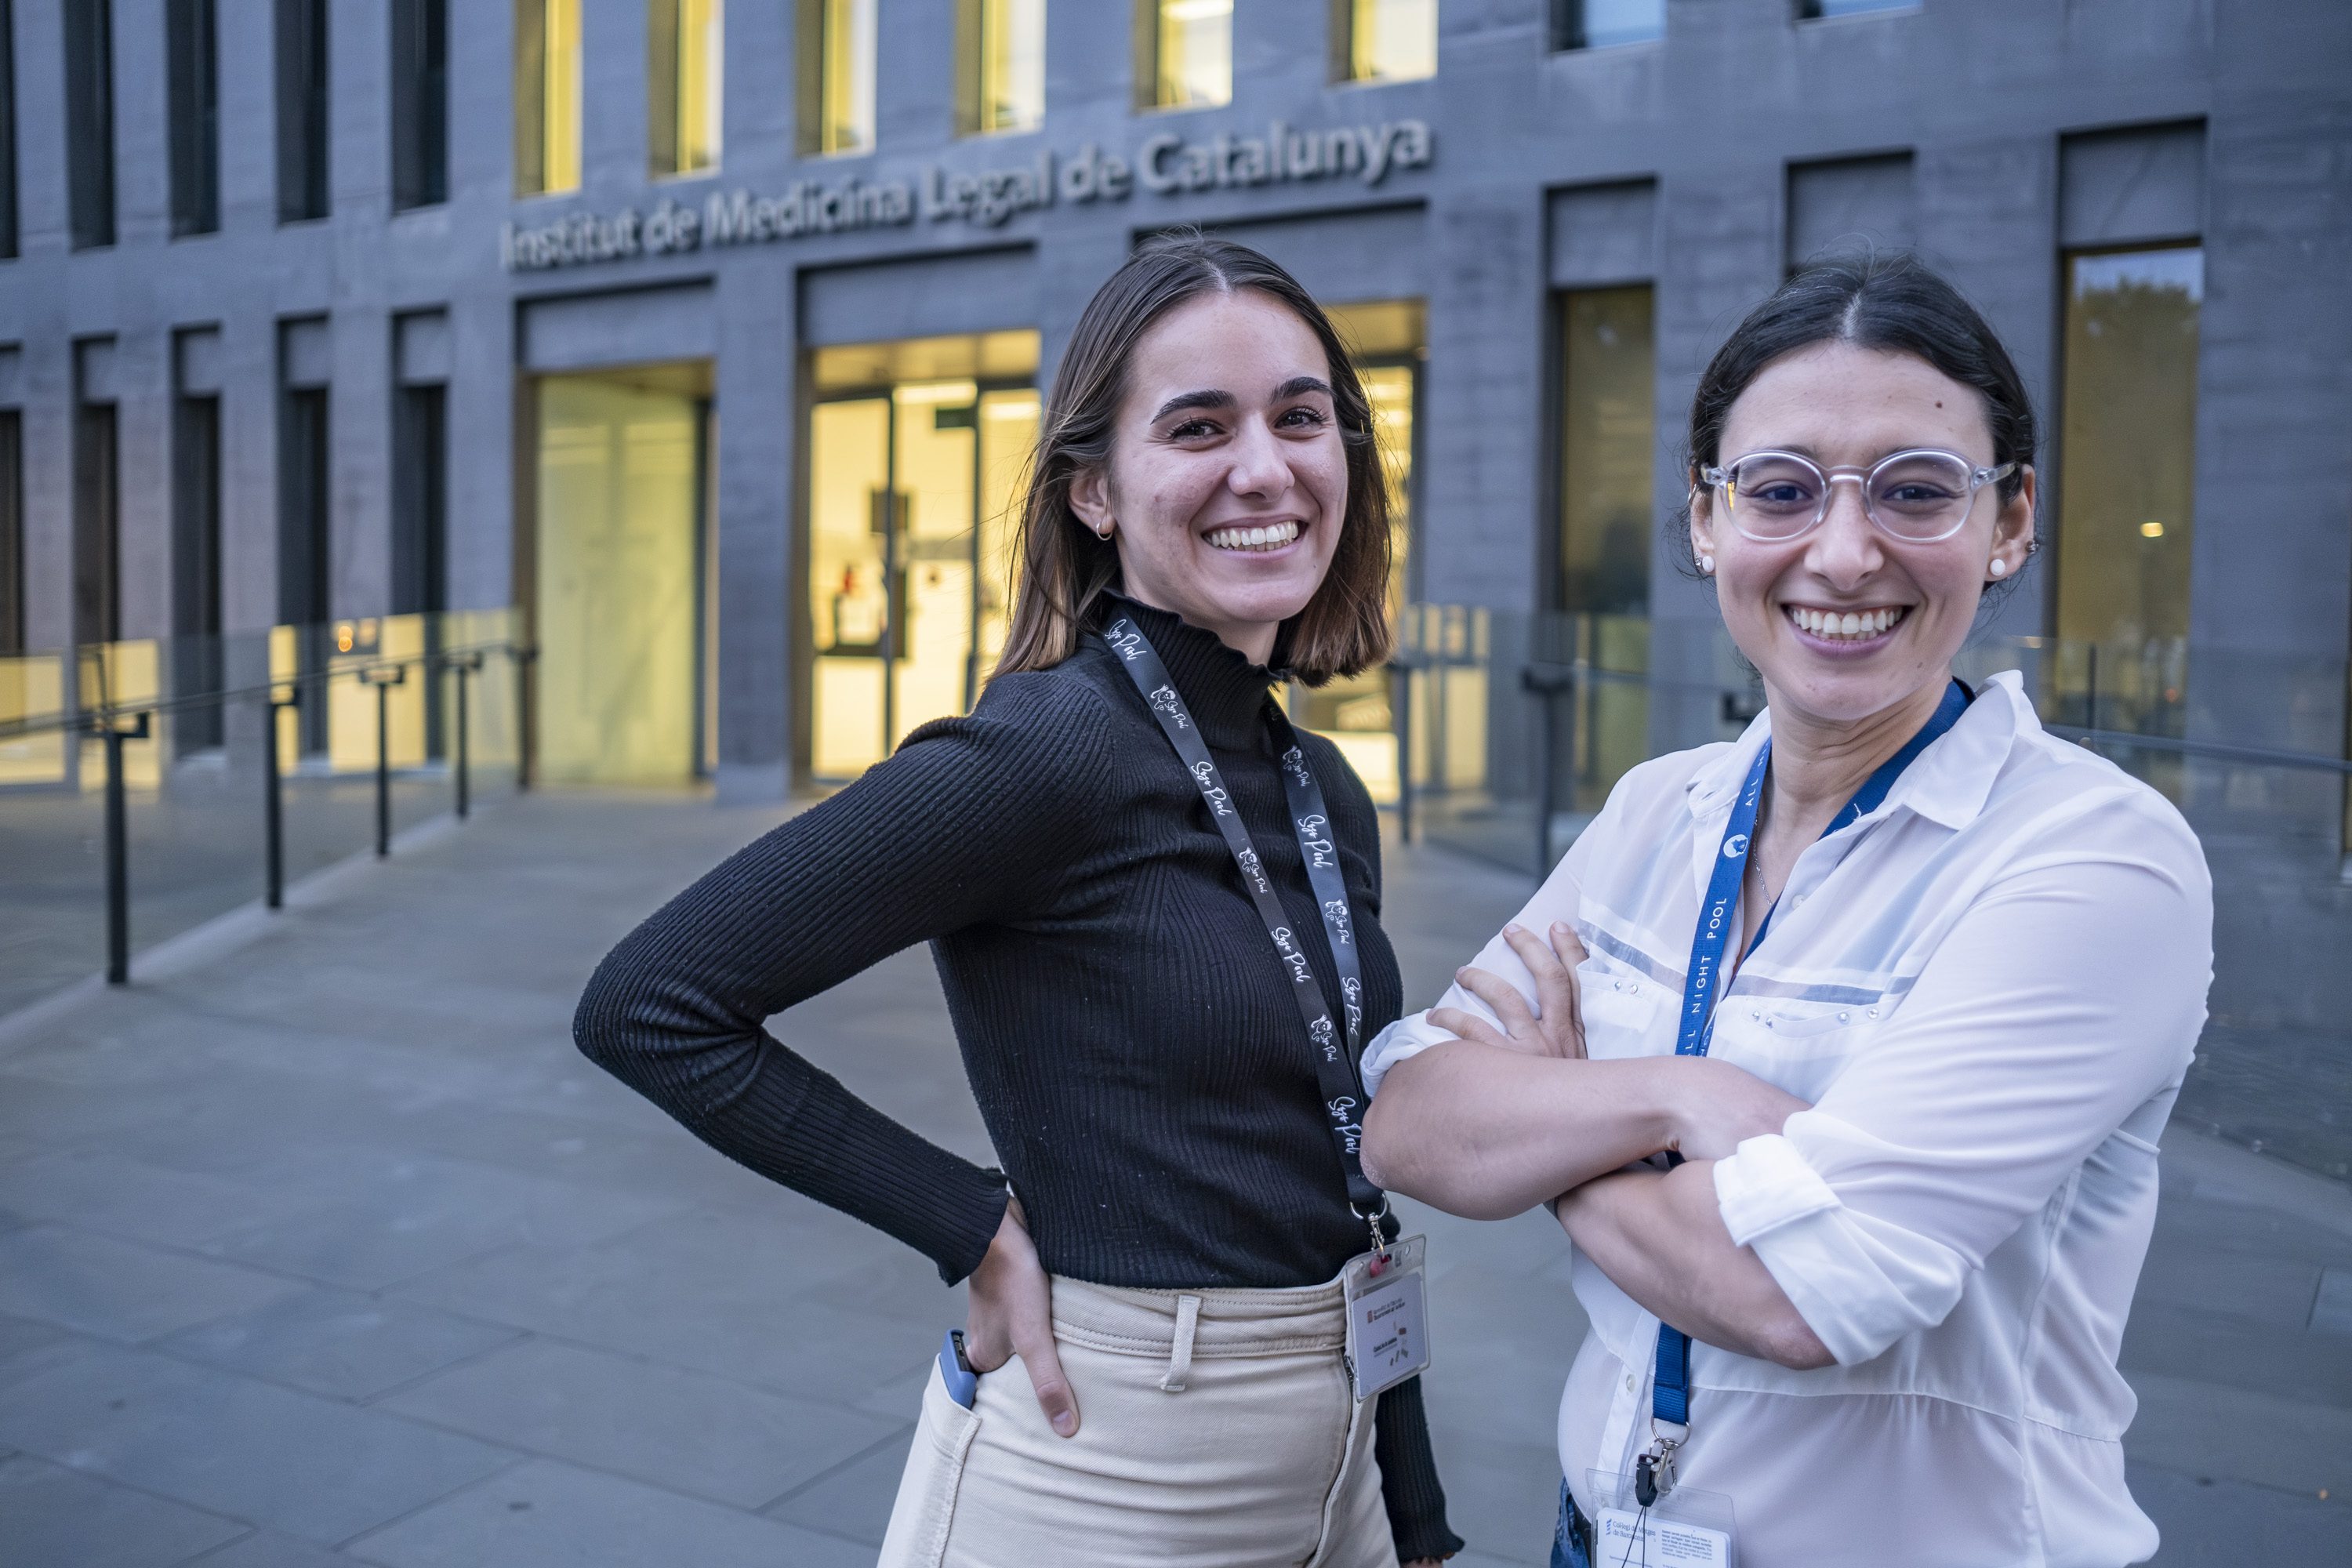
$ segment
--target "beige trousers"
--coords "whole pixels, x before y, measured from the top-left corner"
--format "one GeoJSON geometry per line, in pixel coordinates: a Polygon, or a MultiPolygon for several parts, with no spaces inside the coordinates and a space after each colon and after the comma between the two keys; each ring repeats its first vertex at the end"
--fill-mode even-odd
{"type": "Polygon", "coordinates": [[[1169,1291],[1118,1289],[1059,1279],[1053,1283],[1054,1326],[1061,1362],[1075,1389],[1082,1426],[1069,1440],[1051,1432],[1018,1359],[981,1378],[972,1410],[955,1404],[935,1366],[879,1560],[884,1568],[1396,1568],[1373,1448],[1375,1401],[1356,1404],[1343,1360],[1344,1307],[1339,1283],[1298,1289],[1169,1291]]]}

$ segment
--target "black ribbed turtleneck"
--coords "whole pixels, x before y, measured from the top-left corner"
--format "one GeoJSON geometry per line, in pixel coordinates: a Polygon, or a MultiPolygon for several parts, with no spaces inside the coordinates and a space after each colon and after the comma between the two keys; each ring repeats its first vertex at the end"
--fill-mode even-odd
{"type": "MultiPolygon", "coordinates": [[[[1293,1287],[1328,1280],[1360,1246],[1288,980],[1191,778],[1109,649],[1091,632],[1059,667],[993,679],[971,715],[925,725],[860,780],[744,848],[645,922],[600,965],[574,1021],[581,1048],[733,1159],[908,1242],[956,1280],[978,1265],[1003,1215],[1003,1182],[886,1118],[764,1032],[764,1020],[915,942],[930,942],[974,1096],[1050,1272],[1129,1288],[1293,1287]]],[[[1119,597],[1169,667],[1339,1016],[1334,968],[1295,837],[1265,719],[1275,675],[1178,616],[1119,597]]],[[[1301,732],[1329,808],[1361,946],[1365,1039],[1399,1016],[1402,982],[1380,922],[1378,819],[1366,791],[1328,741],[1301,732]]],[[[1451,1550],[1414,1383],[1383,1398],[1379,1450],[1402,1557],[1451,1550]]]]}

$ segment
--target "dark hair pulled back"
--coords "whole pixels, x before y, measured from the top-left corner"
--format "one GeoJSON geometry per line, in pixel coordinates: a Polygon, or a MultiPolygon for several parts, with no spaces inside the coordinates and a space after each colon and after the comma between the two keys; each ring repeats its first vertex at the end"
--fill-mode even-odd
{"type": "MultiPolygon", "coordinates": [[[[1748,313],[1717,351],[1699,380],[1691,408],[1685,468],[1692,489],[1700,487],[1699,469],[1719,462],[1722,432],[1733,404],[1768,366],[1789,353],[1822,342],[1843,342],[1866,349],[1911,354],[1979,394],[1990,429],[1995,464],[2032,464],[2039,437],[2036,417],[2021,376],[2005,347],[1981,315],[1953,285],[1906,251],[1832,258],[1807,265],[1748,313]]],[[[1695,572],[1689,537],[1690,510],[1687,500],[1672,522],[1672,537],[1680,547],[1676,563],[1686,574],[1695,572]]],[[[1999,481],[1998,492],[2004,503],[2017,496],[2023,481],[2021,470],[1999,481]]]]}

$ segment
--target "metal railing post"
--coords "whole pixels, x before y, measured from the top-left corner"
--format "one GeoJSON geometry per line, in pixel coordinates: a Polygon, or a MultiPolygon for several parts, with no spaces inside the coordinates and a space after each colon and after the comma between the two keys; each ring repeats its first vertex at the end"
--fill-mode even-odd
{"type": "Polygon", "coordinates": [[[391,831],[388,706],[390,688],[404,683],[406,673],[405,664],[371,666],[361,670],[361,679],[376,689],[376,720],[375,811],[376,824],[375,854],[378,858],[388,858],[391,831]]]}
{"type": "Polygon", "coordinates": [[[537,653],[536,648],[529,646],[511,646],[509,650],[514,664],[517,681],[517,761],[516,787],[519,794],[530,788],[533,771],[532,721],[529,668],[537,653]]]}
{"type": "Polygon", "coordinates": [[[142,711],[134,727],[127,731],[110,714],[102,721],[102,736],[108,769],[105,789],[105,869],[107,909],[107,983],[113,986],[129,983],[129,923],[127,871],[127,805],[121,749],[126,739],[146,739],[150,733],[150,715],[142,711]]]}
{"type": "Polygon", "coordinates": [[[469,815],[469,773],[468,679],[482,668],[483,658],[479,651],[446,658],[443,663],[456,675],[456,749],[454,773],[455,814],[461,821],[469,815]]]}
{"type": "Polygon", "coordinates": [[[1391,716],[1397,755],[1398,792],[1397,805],[1400,838],[1407,846],[1412,843],[1412,676],[1410,667],[1401,660],[1391,662],[1389,667],[1391,687],[1391,716]]]}
{"type": "Polygon", "coordinates": [[[1557,744],[1556,733],[1558,698],[1562,691],[1573,689],[1575,679],[1572,668],[1528,666],[1522,669],[1522,687],[1536,697],[1538,704],[1538,746],[1536,812],[1536,875],[1539,883],[1549,873],[1553,863],[1552,829],[1558,787],[1557,744]]]}
{"type": "Polygon", "coordinates": [[[265,694],[264,709],[263,754],[265,823],[265,907],[274,910],[282,907],[284,877],[282,787],[278,741],[279,713],[292,703],[281,700],[274,689],[265,694]]]}

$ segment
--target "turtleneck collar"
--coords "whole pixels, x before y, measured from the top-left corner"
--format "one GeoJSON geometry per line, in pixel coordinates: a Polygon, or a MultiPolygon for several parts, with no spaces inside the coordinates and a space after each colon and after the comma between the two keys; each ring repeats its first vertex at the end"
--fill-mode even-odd
{"type": "MultiPolygon", "coordinates": [[[[1123,616],[1136,622],[1164,663],[1204,740],[1213,747],[1227,750],[1255,750],[1264,733],[1263,710],[1270,687],[1284,677],[1279,670],[1254,663],[1213,633],[1192,625],[1174,614],[1142,603],[1115,588],[1105,589],[1095,619],[1097,629],[1123,616]]],[[[1276,643],[1276,659],[1288,641],[1287,626],[1276,643]]]]}

